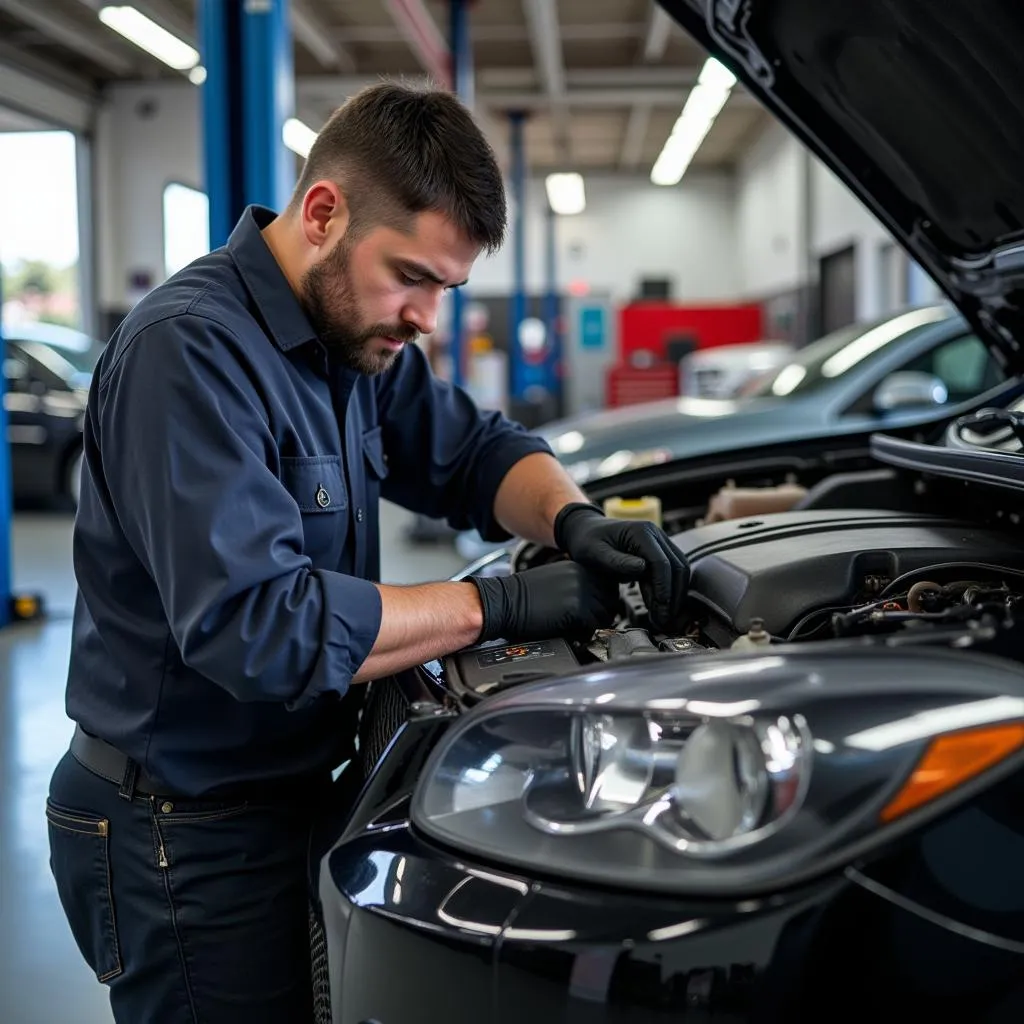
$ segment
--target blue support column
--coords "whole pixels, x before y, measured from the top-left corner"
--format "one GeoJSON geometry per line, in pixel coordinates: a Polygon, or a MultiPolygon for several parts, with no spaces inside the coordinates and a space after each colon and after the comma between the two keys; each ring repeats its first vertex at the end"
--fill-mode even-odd
{"type": "Polygon", "coordinates": [[[513,288],[510,312],[509,335],[509,358],[511,395],[512,401],[523,401],[526,390],[526,370],[524,356],[520,340],[520,326],[526,315],[525,272],[525,204],[526,182],[524,132],[525,113],[513,110],[509,113],[510,133],[511,189],[513,205],[513,288]]]}
{"type": "Polygon", "coordinates": [[[546,287],[544,301],[544,319],[547,335],[547,350],[544,367],[545,385],[552,395],[560,399],[562,387],[561,345],[558,289],[557,278],[557,217],[549,203],[546,210],[546,256],[545,267],[546,287]]]}
{"type": "Polygon", "coordinates": [[[198,18],[201,54],[207,77],[202,87],[202,103],[205,179],[210,208],[210,243],[213,248],[223,245],[246,205],[257,202],[280,211],[287,202],[295,182],[294,160],[281,139],[284,121],[294,113],[294,80],[288,0],[199,0],[198,18]]]}
{"type": "MultiPolygon", "coordinates": [[[[450,29],[453,91],[470,110],[474,107],[475,89],[469,13],[469,0],[450,0],[450,29]]],[[[452,366],[452,382],[460,386],[465,384],[464,361],[465,356],[464,317],[467,297],[462,288],[457,288],[452,291],[451,305],[450,355],[452,366]]]]}

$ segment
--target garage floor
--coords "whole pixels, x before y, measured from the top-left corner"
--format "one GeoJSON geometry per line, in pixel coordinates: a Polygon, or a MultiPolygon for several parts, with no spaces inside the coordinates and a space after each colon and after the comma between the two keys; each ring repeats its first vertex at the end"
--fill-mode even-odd
{"type": "MultiPolygon", "coordinates": [[[[75,582],[71,565],[71,516],[41,513],[16,517],[13,540],[15,590],[43,593],[50,613],[43,624],[11,627],[0,632],[0,1008],[2,1024],[109,1024],[112,1020],[106,995],[80,957],[60,908],[49,870],[47,838],[43,807],[52,768],[66,749],[72,727],[64,713],[64,692],[75,582]]],[[[403,529],[410,518],[401,510],[387,505],[382,511],[382,577],[386,582],[407,583],[446,578],[465,563],[449,546],[413,547],[405,543],[403,529]]]]}

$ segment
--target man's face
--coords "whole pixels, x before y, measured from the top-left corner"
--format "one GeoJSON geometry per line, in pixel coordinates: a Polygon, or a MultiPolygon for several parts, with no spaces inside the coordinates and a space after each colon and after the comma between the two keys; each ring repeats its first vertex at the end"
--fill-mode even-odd
{"type": "Polygon", "coordinates": [[[415,216],[409,235],[385,226],[376,226],[354,242],[346,234],[329,253],[302,276],[300,300],[320,340],[349,367],[365,374],[376,374],[388,369],[405,345],[435,330],[439,306],[447,288],[464,283],[480,248],[465,238],[452,222],[439,213],[427,212],[415,216]]]}

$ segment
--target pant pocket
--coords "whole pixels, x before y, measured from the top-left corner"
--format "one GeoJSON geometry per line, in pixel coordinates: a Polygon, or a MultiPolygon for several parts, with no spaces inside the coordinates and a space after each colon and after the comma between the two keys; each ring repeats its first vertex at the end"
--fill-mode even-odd
{"type": "Polygon", "coordinates": [[[122,967],[113,902],[109,853],[110,822],[107,818],[62,807],[47,799],[46,808],[51,856],[50,863],[61,902],[80,951],[101,982],[107,982],[122,972],[122,967]]]}

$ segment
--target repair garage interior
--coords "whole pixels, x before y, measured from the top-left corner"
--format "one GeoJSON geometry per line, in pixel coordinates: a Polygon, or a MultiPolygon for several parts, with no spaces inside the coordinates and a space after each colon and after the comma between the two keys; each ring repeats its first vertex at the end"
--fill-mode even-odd
{"type": "MultiPolygon", "coordinates": [[[[647,0],[479,0],[468,5],[474,110],[511,181],[517,157],[526,163],[515,201],[522,204],[522,274],[513,258],[513,242],[479,266],[466,291],[490,314],[485,351],[499,354],[500,376],[474,379],[479,402],[494,402],[536,427],[604,399],[574,396],[553,377],[545,380],[541,398],[507,394],[508,306],[517,295],[538,312],[545,297],[598,300],[616,321],[622,309],[647,302],[756,312],[755,335],[801,346],[818,334],[935,297],[931,283],[909,269],[878,222],[737,82],[679,182],[667,188],[650,177],[707,56],[647,0]],[[583,175],[586,210],[554,217],[548,263],[546,175],[565,172],[583,175]],[[827,303],[815,306],[819,273],[836,257],[843,264],[827,303]]],[[[101,0],[0,0],[0,256],[4,277],[4,335],[13,338],[26,318],[62,323],[104,342],[136,300],[203,248],[202,66],[175,70],[133,44],[101,20],[101,0]],[[55,148],[17,149],[37,139],[55,148]],[[176,186],[184,205],[169,211],[176,186]]],[[[14,496],[9,533],[11,593],[42,600],[42,615],[0,630],[0,986],[5,1024],[99,1024],[112,1020],[105,996],[79,955],[60,909],[49,870],[44,800],[49,776],[71,733],[63,699],[76,583],[71,559],[74,498],[59,475],[50,495],[14,496]]],[[[295,92],[295,168],[300,169],[302,144],[347,96],[385,76],[414,80],[446,74],[451,64],[451,5],[443,0],[290,0],[295,92]]],[[[383,581],[399,583],[448,578],[468,561],[443,528],[429,529],[404,510],[388,505],[382,511],[383,581]]],[[[133,7],[189,46],[197,46],[197,1],[137,0],[133,7]]]]}

